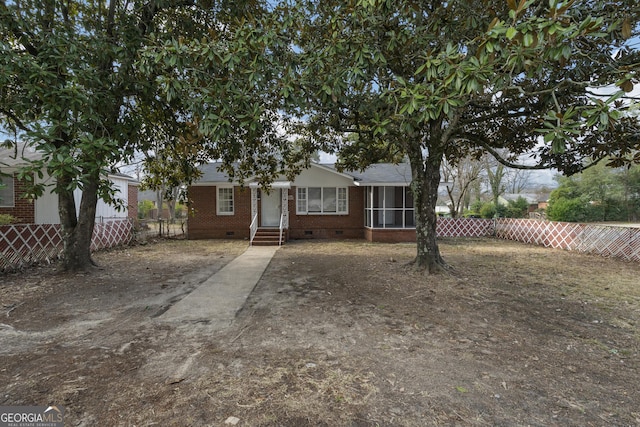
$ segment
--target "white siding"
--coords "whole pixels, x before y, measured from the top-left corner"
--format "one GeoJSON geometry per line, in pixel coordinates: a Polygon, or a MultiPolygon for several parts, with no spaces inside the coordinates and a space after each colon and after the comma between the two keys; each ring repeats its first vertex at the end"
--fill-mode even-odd
{"type": "MultiPolygon", "coordinates": [[[[58,195],[52,192],[52,188],[50,185],[43,195],[36,200],[35,205],[35,224],[59,224],[60,220],[58,210],[58,195]]],[[[128,215],[126,207],[128,203],[128,180],[118,177],[111,176],[110,179],[117,190],[116,197],[123,199],[125,204],[125,210],[117,211],[114,206],[107,204],[103,200],[98,200],[96,215],[97,221],[118,218],[126,218],[128,215]]],[[[76,203],[76,209],[78,214],[81,196],[82,192],[78,189],[74,191],[74,196],[76,203]]],[[[43,180],[37,181],[49,183],[52,181],[45,176],[43,180]]]]}
{"type": "Polygon", "coordinates": [[[324,168],[312,165],[309,169],[303,170],[300,175],[296,177],[295,181],[292,185],[300,187],[342,187],[353,186],[353,179],[349,177],[344,176],[332,171],[324,169],[324,168]]]}
{"type": "Polygon", "coordinates": [[[59,224],[60,220],[58,210],[58,195],[52,192],[52,180],[45,174],[42,180],[36,177],[36,183],[45,183],[47,186],[43,195],[35,200],[35,224],[59,224]]]}
{"type": "Polygon", "coordinates": [[[128,198],[128,180],[118,177],[111,176],[110,179],[117,190],[116,197],[123,200],[125,208],[119,211],[112,205],[106,204],[103,200],[98,200],[96,215],[97,221],[116,218],[127,218],[128,214],[127,210],[128,198]]]}

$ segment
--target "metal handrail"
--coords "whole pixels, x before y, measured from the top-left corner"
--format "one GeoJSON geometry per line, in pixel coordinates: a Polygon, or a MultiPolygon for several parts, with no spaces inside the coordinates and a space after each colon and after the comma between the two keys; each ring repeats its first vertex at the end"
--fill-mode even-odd
{"type": "Polygon", "coordinates": [[[283,245],[282,244],[283,235],[284,217],[284,213],[281,213],[281,215],[279,227],[279,246],[283,245]]]}
{"type": "Polygon", "coordinates": [[[252,246],[252,243],[257,232],[258,226],[258,216],[256,212],[253,217],[252,221],[250,225],[250,246],[252,246]]]}

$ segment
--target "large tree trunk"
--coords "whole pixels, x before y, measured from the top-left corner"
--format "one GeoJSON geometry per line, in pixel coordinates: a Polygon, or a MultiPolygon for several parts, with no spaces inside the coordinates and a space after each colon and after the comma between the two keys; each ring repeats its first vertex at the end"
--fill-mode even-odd
{"type": "Polygon", "coordinates": [[[57,182],[58,191],[59,209],[63,238],[63,253],[62,260],[64,269],[70,271],[86,270],[95,265],[91,257],[91,244],[95,220],[98,196],[98,189],[99,177],[92,176],[91,182],[84,184],[80,206],[79,215],[76,215],[76,205],[73,192],[67,186],[72,180],[68,177],[60,177],[57,182]]]}
{"type": "Polygon", "coordinates": [[[436,273],[445,269],[447,265],[440,254],[436,238],[436,230],[437,220],[436,209],[440,179],[440,168],[442,161],[442,156],[435,154],[427,155],[425,159],[419,150],[408,153],[412,171],[412,180],[411,187],[414,199],[417,243],[417,254],[414,262],[415,268],[431,273],[436,273]]]}

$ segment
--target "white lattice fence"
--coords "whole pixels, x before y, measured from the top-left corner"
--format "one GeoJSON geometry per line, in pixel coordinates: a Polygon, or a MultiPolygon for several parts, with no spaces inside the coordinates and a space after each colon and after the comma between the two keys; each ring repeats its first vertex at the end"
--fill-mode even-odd
{"type": "Polygon", "coordinates": [[[496,222],[496,237],[509,240],[514,240],[531,244],[541,245],[547,247],[566,249],[568,250],[573,249],[575,245],[574,241],[580,233],[580,228],[585,227],[581,224],[571,223],[553,222],[541,220],[519,219],[498,219],[496,222]]]}
{"type": "Polygon", "coordinates": [[[438,237],[485,237],[493,235],[494,229],[493,220],[485,219],[463,218],[438,218],[437,222],[436,233],[438,237]]]}
{"type": "MultiPolygon", "coordinates": [[[[56,224],[23,224],[21,225],[6,225],[0,226],[0,271],[14,270],[29,265],[41,262],[49,262],[60,257],[63,249],[62,235],[60,225],[56,224]]],[[[95,225],[91,249],[98,250],[123,244],[129,243],[133,236],[133,225],[129,219],[117,220],[95,225]]]]}
{"type": "Polygon", "coordinates": [[[640,228],[606,226],[524,219],[497,219],[496,224],[496,237],[549,247],[619,258],[630,261],[640,261],[640,228]]]}
{"type": "Polygon", "coordinates": [[[632,228],[605,226],[585,226],[584,230],[577,241],[576,250],[581,252],[599,254],[599,255],[620,258],[631,261],[640,261],[640,228],[632,228]]]}
{"type": "Polygon", "coordinates": [[[115,246],[122,244],[129,244],[133,237],[133,225],[131,221],[127,219],[124,219],[95,224],[91,248],[94,251],[115,246]]]}
{"type": "Polygon", "coordinates": [[[58,258],[61,252],[62,244],[62,239],[61,230],[59,225],[49,224],[35,225],[37,224],[28,224],[26,225],[6,225],[0,226],[0,271],[22,267],[22,266],[44,261],[50,261],[58,258]]]}

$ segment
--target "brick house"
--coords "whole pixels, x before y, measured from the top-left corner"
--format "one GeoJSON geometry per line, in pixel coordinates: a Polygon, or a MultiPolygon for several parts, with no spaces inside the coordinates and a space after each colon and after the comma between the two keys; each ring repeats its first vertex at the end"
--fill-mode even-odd
{"type": "MultiPolygon", "coordinates": [[[[51,184],[52,179],[44,174],[43,178],[35,177],[36,182],[48,183],[46,192],[40,197],[34,200],[23,197],[25,191],[26,183],[17,177],[16,172],[19,166],[25,162],[21,158],[32,159],[38,158],[38,154],[27,149],[22,151],[20,158],[16,158],[14,150],[8,149],[0,149],[0,209],[0,214],[7,214],[16,218],[18,224],[60,224],[58,209],[58,199],[57,194],[53,193],[51,184]]],[[[116,195],[125,202],[125,208],[122,212],[101,200],[97,202],[96,221],[99,222],[116,219],[130,218],[134,221],[137,220],[138,202],[137,204],[138,184],[131,176],[118,173],[112,173],[107,176],[116,189],[116,195]]],[[[78,210],[81,194],[81,190],[76,190],[74,194],[76,199],[76,203],[78,210]]]]}
{"type": "Polygon", "coordinates": [[[413,200],[409,187],[411,180],[409,164],[376,164],[361,172],[339,172],[331,165],[313,163],[291,182],[283,178],[275,181],[268,192],[250,180],[243,186],[230,182],[226,174],[218,171],[218,162],[201,166],[203,176],[188,188],[190,214],[188,218],[188,239],[230,238],[249,239],[255,244],[263,240],[314,239],[341,238],[363,238],[371,241],[394,242],[415,241],[415,226],[413,200]]]}

